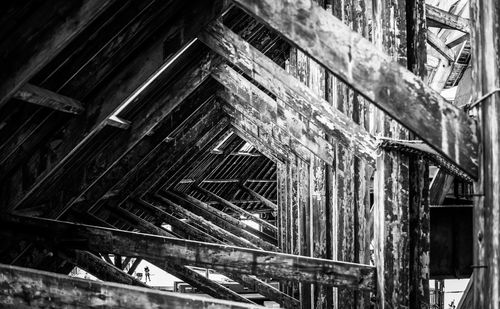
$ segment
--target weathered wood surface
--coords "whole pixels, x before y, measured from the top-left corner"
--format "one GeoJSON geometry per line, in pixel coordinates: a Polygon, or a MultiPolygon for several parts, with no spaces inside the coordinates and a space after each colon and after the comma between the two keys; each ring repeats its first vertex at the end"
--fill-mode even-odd
{"type": "Polygon", "coordinates": [[[427,40],[430,46],[435,49],[438,53],[446,59],[451,62],[455,61],[456,56],[452,49],[447,46],[446,45],[444,41],[431,31],[428,31],[427,36],[427,40]]]}
{"type": "Polygon", "coordinates": [[[57,253],[62,258],[84,270],[88,272],[101,280],[106,281],[137,286],[144,287],[148,287],[146,284],[134,277],[128,274],[117,267],[110,264],[90,252],[78,250],[64,250],[62,251],[58,250],[57,253]]]}
{"type": "Polygon", "coordinates": [[[290,143],[298,143],[322,159],[326,162],[330,162],[333,160],[332,153],[332,146],[319,133],[313,126],[308,126],[300,117],[296,112],[287,108],[282,100],[274,100],[227,64],[222,64],[212,71],[212,76],[224,86],[231,94],[240,99],[231,101],[234,108],[245,114],[252,114],[263,124],[272,130],[277,130],[283,133],[286,139],[290,140],[290,143]]]}
{"type": "MultiPolygon", "coordinates": [[[[481,145],[480,176],[474,186],[474,194],[477,194],[474,201],[474,265],[473,280],[474,308],[480,308],[491,309],[500,307],[500,247],[499,243],[500,217],[500,160],[500,95],[498,91],[483,99],[477,107],[478,123],[481,130],[481,145]]],[[[498,44],[500,37],[500,7],[498,1],[492,0],[470,0],[471,24],[472,70],[474,78],[472,83],[473,101],[492,91],[496,91],[500,86],[500,48],[498,44]]]]}
{"type": "MultiPolygon", "coordinates": [[[[165,4],[156,5],[157,10],[163,13],[159,16],[154,17],[155,30],[154,36],[142,44],[135,46],[136,42],[143,42],[147,36],[144,32],[151,34],[148,29],[149,20],[140,19],[134,21],[121,33],[110,41],[105,53],[97,57],[107,65],[119,65],[116,61],[106,62],[106,59],[120,59],[139,47],[141,52],[133,53],[135,57],[128,62],[113,78],[99,93],[92,96],[93,100],[86,101],[86,105],[92,104],[92,114],[83,122],[81,118],[72,126],[72,130],[65,133],[63,140],[64,147],[58,153],[57,163],[53,164],[51,168],[38,177],[36,183],[24,195],[28,204],[41,199],[38,195],[41,191],[44,197],[54,195],[60,191],[61,179],[68,177],[72,170],[67,167],[81,164],[82,153],[95,146],[97,141],[104,131],[107,126],[107,119],[120,110],[126,105],[130,108],[135,107],[151,95],[151,91],[158,89],[158,85],[162,85],[174,75],[178,69],[178,64],[173,64],[170,60],[183,55],[189,53],[188,44],[205,24],[210,22],[221,14],[223,8],[220,1],[209,3],[205,1],[196,1],[196,3],[183,10],[181,16],[175,17],[164,8],[165,4]],[[179,53],[166,60],[163,56],[165,38],[170,36],[176,36],[175,43],[170,45],[179,53]],[[196,16],[200,18],[198,23],[185,23],[184,18],[196,16]],[[115,48],[121,52],[126,49],[125,55],[117,56],[115,48]],[[177,35],[180,32],[184,33],[180,41],[177,35]],[[161,25],[162,29],[155,29],[161,25]],[[32,201],[27,197],[33,197],[32,201]]],[[[150,118],[146,117],[150,112],[144,109],[144,114],[135,116],[141,121],[134,122],[134,131],[141,131],[136,129],[141,123],[160,120],[154,117],[150,118]]],[[[121,150],[108,152],[118,158],[126,151],[121,150]]],[[[129,139],[131,134],[122,133],[121,138],[129,139]]],[[[99,178],[100,174],[89,176],[93,180],[99,178]]],[[[73,192],[64,196],[75,196],[73,192]]],[[[124,141],[118,144],[124,145],[128,143],[124,141]]],[[[123,115],[118,115],[130,120],[136,119],[129,119],[123,115]]],[[[91,79],[99,79],[92,75],[91,79]]],[[[104,171],[98,167],[97,171],[104,171]]],[[[110,163],[118,160],[109,160],[110,163]]]]}
{"type": "Polygon", "coordinates": [[[462,295],[456,307],[456,309],[473,309],[474,307],[474,290],[472,287],[474,279],[471,276],[465,290],[462,295]]]}
{"type": "MultiPolygon", "coordinates": [[[[374,258],[378,276],[377,277],[377,307],[382,309],[387,308],[399,308],[410,307],[410,278],[409,271],[410,263],[409,259],[410,251],[408,234],[409,230],[409,157],[400,151],[381,151],[377,159],[373,190],[374,194],[374,258]]],[[[378,50],[389,53],[391,57],[401,65],[407,66],[407,48],[408,44],[407,21],[407,2],[403,0],[391,1],[377,0],[374,6],[373,40],[378,50]]],[[[378,124],[378,133],[389,138],[407,140],[409,136],[408,132],[400,125],[384,114],[378,113],[375,120],[378,124]]],[[[419,104],[430,104],[423,101],[419,104]]]]}
{"type": "MultiPolygon", "coordinates": [[[[230,241],[238,246],[257,249],[258,246],[250,242],[231,233],[213,222],[208,220],[203,217],[198,215],[162,196],[158,195],[153,198],[148,198],[146,202],[172,215],[180,216],[187,219],[195,225],[201,227],[205,233],[215,238],[216,242],[220,242],[222,238],[230,241]]],[[[211,242],[215,242],[212,238],[211,242]]],[[[200,239],[207,238],[204,237],[200,239]]]]}
{"type": "Polygon", "coordinates": [[[432,5],[426,4],[426,14],[427,22],[428,26],[433,27],[446,28],[453,29],[461,31],[465,33],[469,33],[470,29],[469,20],[441,9],[432,5]]]}
{"type": "Polygon", "coordinates": [[[376,142],[371,135],[345,115],[334,108],[305,85],[291,75],[251,45],[229,29],[220,23],[215,23],[207,30],[202,33],[197,37],[213,50],[221,55],[259,83],[264,85],[287,105],[304,117],[307,122],[311,121],[326,132],[335,136],[342,142],[355,148],[359,155],[367,157],[371,159],[376,149],[376,142]]]}
{"type": "Polygon", "coordinates": [[[187,308],[263,308],[256,305],[233,302],[184,294],[163,292],[150,289],[120,284],[87,280],[31,269],[4,265],[0,265],[0,283],[3,287],[0,292],[0,304],[5,308],[103,308],[187,308]]]}
{"type": "Polygon", "coordinates": [[[84,111],[84,107],[81,102],[71,98],[53,92],[46,89],[41,88],[31,84],[25,84],[15,93],[13,97],[22,101],[43,106],[52,109],[72,114],[79,114],[84,111]]]}
{"type": "Polygon", "coordinates": [[[226,207],[241,215],[245,216],[247,220],[249,220],[253,221],[262,226],[262,228],[267,228],[275,232],[277,231],[277,228],[266,221],[254,216],[250,213],[245,210],[222,198],[208,190],[205,189],[198,186],[196,186],[195,189],[210,197],[214,199],[226,207]]]}
{"type": "MultiPolygon", "coordinates": [[[[250,288],[255,290],[263,295],[284,305],[291,305],[294,309],[300,305],[298,301],[282,293],[266,283],[256,278],[245,275],[239,275],[232,273],[224,273],[226,275],[250,288]]],[[[171,221],[172,217],[162,210],[150,203],[141,200],[137,202],[147,208],[159,214],[159,218],[170,224],[174,223],[174,226],[179,228],[186,232],[186,234],[194,240],[203,241],[208,241],[216,243],[226,243],[230,245],[234,245],[231,240],[225,237],[220,237],[221,240],[216,239],[200,231],[196,228],[175,218],[171,221]]]]}
{"type": "Polygon", "coordinates": [[[21,55],[15,55],[16,51],[11,51],[11,59],[3,59],[10,62],[6,64],[1,74],[0,95],[0,107],[3,107],[13,95],[39,71],[43,66],[47,64],[89,25],[94,20],[108,8],[114,1],[104,1],[94,0],[80,3],[70,3],[70,8],[61,6],[60,10],[69,14],[63,18],[56,13],[52,16],[56,21],[52,23],[47,23],[50,27],[43,32],[36,43],[31,41],[23,42],[26,46],[16,46],[25,49],[21,55]]]}
{"type": "Polygon", "coordinates": [[[7,215],[0,215],[0,234],[18,238],[28,238],[33,241],[46,241],[53,244],[85,250],[89,250],[135,257],[140,256],[151,261],[168,260],[178,264],[184,264],[209,268],[216,270],[301,282],[319,283],[332,286],[340,286],[364,290],[372,290],[374,286],[374,267],[366,265],[333,261],[266,251],[171,238],[123,231],[45,219],[22,217],[7,215]]]}
{"type": "Polygon", "coordinates": [[[293,42],[364,96],[419,136],[474,178],[478,176],[477,163],[477,140],[475,123],[461,110],[448,103],[436,92],[431,89],[420,79],[396,62],[360,35],[354,33],[340,21],[310,1],[292,2],[285,2],[242,0],[234,1],[252,15],[283,35],[286,39],[293,42]]]}
{"type": "Polygon", "coordinates": [[[259,248],[271,251],[279,251],[279,248],[268,241],[265,237],[266,235],[258,230],[251,227],[239,220],[215,208],[210,206],[195,198],[184,193],[178,192],[175,193],[171,192],[166,192],[167,196],[173,198],[180,203],[187,207],[194,208],[193,210],[212,222],[231,233],[248,241],[259,248]],[[190,205],[186,206],[186,202],[190,205]]]}
{"type": "Polygon", "coordinates": [[[258,200],[266,206],[274,211],[277,211],[278,208],[276,204],[268,200],[268,199],[251,189],[247,186],[241,182],[240,187],[243,189],[252,196],[258,200]]]}
{"type": "MultiPolygon", "coordinates": [[[[253,302],[235,292],[212,280],[203,276],[181,264],[173,263],[169,261],[164,261],[152,259],[151,261],[160,268],[169,273],[181,279],[200,290],[214,297],[229,300],[249,303],[253,302]]],[[[120,213],[128,218],[128,220],[133,219],[132,226],[142,233],[147,233],[152,235],[156,235],[170,237],[175,237],[170,233],[159,228],[153,224],[125,210],[120,213]]]]}

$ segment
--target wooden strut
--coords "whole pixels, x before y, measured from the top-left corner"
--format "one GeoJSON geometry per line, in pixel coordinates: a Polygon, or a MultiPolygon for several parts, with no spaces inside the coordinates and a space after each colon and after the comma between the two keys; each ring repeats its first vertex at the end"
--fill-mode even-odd
{"type": "Polygon", "coordinates": [[[478,178],[477,151],[478,142],[475,122],[468,115],[458,108],[446,102],[438,93],[427,86],[424,81],[395,62],[366,39],[349,29],[347,25],[324,10],[310,0],[295,2],[276,2],[272,0],[255,1],[251,0],[233,0],[237,5],[299,47],[368,99],[416,134],[474,178],[478,178]]]}
{"type": "Polygon", "coordinates": [[[167,237],[157,236],[71,223],[46,219],[15,216],[3,214],[0,217],[0,234],[10,237],[48,242],[62,247],[118,254],[126,256],[140,257],[157,262],[169,260],[177,264],[185,264],[227,272],[260,276],[274,279],[323,284],[333,286],[373,291],[375,282],[375,271],[373,266],[342,262],[273,252],[194,241],[183,240],[167,237]]]}
{"type": "Polygon", "coordinates": [[[261,306],[198,296],[164,292],[146,288],[106,282],[86,280],[38,270],[0,264],[0,303],[5,304],[10,304],[12,308],[94,308],[98,307],[107,308],[130,308],[134,309],[151,308],[226,308],[236,309],[263,308],[261,306]]]}

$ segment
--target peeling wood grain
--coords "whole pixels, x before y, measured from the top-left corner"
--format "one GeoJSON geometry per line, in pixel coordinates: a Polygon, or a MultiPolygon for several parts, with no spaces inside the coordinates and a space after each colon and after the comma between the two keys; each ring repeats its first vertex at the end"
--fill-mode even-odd
{"type": "Polygon", "coordinates": [[[251,14],[302,48],[344,81],[357,90],[368,99],[415,133],[473,177],[477,178],[477,147],[476,124],[462,111],[448,103],[437,93],[431,89],[421,80],[374,46],[360,35],[354,33],[340,21],[310,1],[293,2],[284,2],[244,0],[235,0],[235,2],[251,14]]]}
{"type": "Polygon", "coordinates": [[[44,219],[0,215],[0,232],[18,238],[28,237],[32,240],[41,240],[78,249],[89,250],[94,250],[105,253],[112,253],[135,257],[140,256],[146,259],[155,260],[168,259],[176,263],[212,268],[212,269],[300,282],[312,282],[328,285],[350,287],[355,289],[370,290],[374,289],[374,267],[371,266],[298,256],[281,253],[177,239],[96,227],[44,219]]]}

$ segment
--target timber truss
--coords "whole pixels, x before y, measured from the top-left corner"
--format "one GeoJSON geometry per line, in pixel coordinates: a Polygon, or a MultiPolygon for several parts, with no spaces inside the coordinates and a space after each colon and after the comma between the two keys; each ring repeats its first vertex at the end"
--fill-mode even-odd
{"type": "Polygon", "coordinates": [[[191,266],[210,268],[286,308],[368,308],[375,303],[380,308],[420,308],[429,301],[429,204],[441,204],[456,177],[469,185],[480,176],[477,123],[464,109],[471,101],[470,84],[460,85],[470,74],[470,21],[460,16],[468,1],[459,1],[450,9],[443,10],[422,1],[311,1],[241,0],[227,1],[133,0],[37,1],[4,3],[0,26],[2,65],[0,84],[0,266],[0,303],[36,306],[102,306],[139,308],[160,306],[246,308],[257,307],[253,301],[194,271],[191,266]],[[157,291],[131,275],[141,260],[146,260],[214,298],[170,294],[157,291]],[[102,280],[91,283],[65,276],[77,265],[102,280]],[[460,101],[451,102],[440,95],[443,89],[459,85],[460,101]],[[440,170],[429,185],[429,164],[438,166],[440,170]],[[279,281],[279,289],[269,283],[279,281]]]}

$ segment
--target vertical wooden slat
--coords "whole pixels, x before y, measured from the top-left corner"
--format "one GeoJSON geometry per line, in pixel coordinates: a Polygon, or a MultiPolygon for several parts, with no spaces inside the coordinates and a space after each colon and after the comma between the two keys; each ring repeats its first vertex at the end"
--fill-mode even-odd
{"type": "Polygon", "coordinates": [[[477,108],[478,120],[482,140],[480,146],[480,176],[473,189],[476,195],[474,209],[474,270],[473,274],[474,308],[496,309],[500,307],[500,209],[500,163],[498,159],[500,155],[500,141],[498,137],[500,133],[500,95],[498,91],[500,86],[500,77],[499,66],[500,48],[498,44],[500,37],[500,3],[495,0],[470,0],[471,12],[472,65],[473,87],[473,100],[482,98],[477,108]],[[496,92],[483,99],[482,96],[496,90],[496,92]]]}
{"type": "MultiPolygon", "coordinates": [[[[377,158],[374,191],[375,198],[374,213],[374,228],[375,262],[378,274],[377,291],[378,308],[397,308],[409,306],[409,253],[408,234],[409,230],[408,197],[408,158],[400,153],[396,152],[381,152],[377,158]]],[[[373,4],[373,40],[376,46],[386,52],[402,65],[406,65],[406,2],[402,0],[393,1],[375,0],[373,4]]],[[[396,139],[408,139],[408,134],[400,125],[380,112],[376,118],[379,134],[396,139]]]]}

